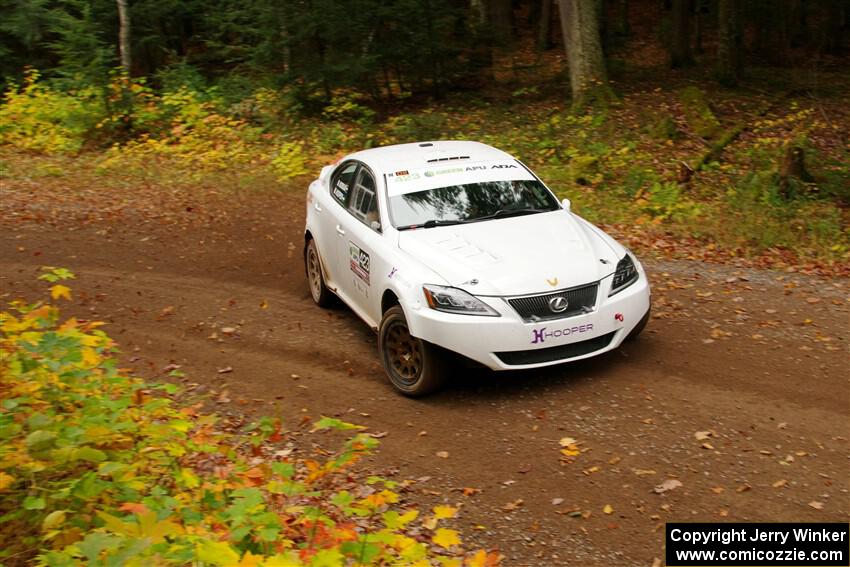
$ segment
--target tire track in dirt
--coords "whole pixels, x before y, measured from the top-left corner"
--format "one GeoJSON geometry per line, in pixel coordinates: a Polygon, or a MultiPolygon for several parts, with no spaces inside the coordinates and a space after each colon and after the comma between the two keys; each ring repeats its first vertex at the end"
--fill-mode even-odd
{"type": "Polygon", "coordinates": [[[309,299],[300,258],[301,202],[294,196],[276,196],[277,208],[258,213],[265,203],[263,195],[249,195],[230,205],[229,220],[177,228],[167,223],[125,227],[104,221],[75,228],[0,222],[0,296],[37,298],[44,286],[34,280],[41,264],[68,266],[79,274],[67,313],[110,322],[106,330],[122,345],[124,363],[142,376],[163,379],[165,366],[178,363],[191,382],[214,398],[227,391],[232,402],[215,404],[220,411],[280,415],[292,427],[304,416],[334,415],[386,434],[378,454],[369,460],[378,471],[416,480],[406,497],[423,506],[439,502],[462,504],[461,523],[469,543],[501,548],[508,565],[647,565],[662,555],[664,521],[801,520],[848,521],[848,405],[846,288],[802,277],[792,289],[782,275],[765,272],[747,274],[747,282],[726,283],[734,269],[687,262],[646,263],[658,277],[656,298],[684,306],[652,322],[645,335],[620,350],[598,358],[542,371],[497,374],[462,368],[448,390],[421,401],[394,395],[377,360],[374,334],[346,308],[321,311],[309,299]],[[559,459],[560,438],[574,437],[585,451],[568,464],[559,459]],[[678,478],[684,486],[662,495],[651,489],[667,478],[678,478]],[[693,436],[696,431],[711,431],[707,448],[693,436]],[[787,319],[789,324],[761,327],[762,319],[787,319]],[[824,503],[823,511],[808,506],[813,500],[824,503]],[[463,488],[482,490],[464,497],[463,488]]]}

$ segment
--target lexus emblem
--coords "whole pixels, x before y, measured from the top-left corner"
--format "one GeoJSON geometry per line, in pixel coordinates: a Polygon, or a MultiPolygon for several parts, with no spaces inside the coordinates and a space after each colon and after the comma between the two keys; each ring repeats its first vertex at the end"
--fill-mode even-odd
{"type": "Polygon", "coordinates": [[[566,297],[560,296],[555,296],[550,299],[548,303],[550,311],[554,313],[561,313],[567,310],[569,303],[566,297]]]}

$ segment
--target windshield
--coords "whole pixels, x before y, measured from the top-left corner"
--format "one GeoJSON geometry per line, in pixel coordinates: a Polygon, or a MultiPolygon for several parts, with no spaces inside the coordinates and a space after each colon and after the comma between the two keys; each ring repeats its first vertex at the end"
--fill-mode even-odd
{"type": "Polygon", "coordinates": [[[438,226],[442,224],[455,224],[523,214],[531,214],[556,210],[560,208],[557,201],[541,182],[535,180],[506,180],[456,185],[413,192],[389,197],[389,206],[392,218],[397,228],[402,229],[438,226]]]}

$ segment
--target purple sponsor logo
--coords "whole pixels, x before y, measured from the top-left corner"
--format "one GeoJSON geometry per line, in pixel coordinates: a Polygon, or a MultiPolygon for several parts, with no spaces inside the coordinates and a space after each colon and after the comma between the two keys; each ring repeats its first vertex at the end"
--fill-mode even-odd
{"type": "Polygon", "coordinates": [[[575,334],[584,333],[593,330],[593,324],[591,323],[547,331],[547,327],[532,330],[532,339],[531,344],[536,344],[543,343],[548,338],[555,338],[566,337],[575,334]]]}

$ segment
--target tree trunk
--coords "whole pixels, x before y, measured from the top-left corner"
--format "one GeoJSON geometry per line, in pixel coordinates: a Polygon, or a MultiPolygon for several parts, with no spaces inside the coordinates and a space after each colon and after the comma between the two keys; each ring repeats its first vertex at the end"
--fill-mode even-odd
{"type": "Polygon", "coordinates": [[[847,7],[844,0],[829,0],[827,3],[827,23],[823,41],[824,51],[836,55],[842,54],[844,50],[844,29],[846,24],[845,20],[847,13],[847,7]]]}
{"type": "Polygon", "coordinates": [[[608,84],[606,68],[601,44],[598,19],[597,0],[559,0],[562,28],[569,66],[570,79],[574,109],[580,109],[589,104],[605,104],[613,98],[613,94],[608,84]]]}
{"type": "Polygon", "coordinates": [[[279,15],[280,27],[279,27],[282,43],[282,53],[281,53],[284,72],[288,75],[291,70],[292,58],[292,52],[290,44],[290,36],[288,22],[288,18],[289,14],[282,9],[279,15]]]}
{"type": "Polygon", "coordinates": [[[807,40],[807,14],[806,10],[807,4],[802,0],[788,0],[788,6],[786,18],[786,28],[785,32],[788,48],[794,48],[799,47],[805,44],[807,40]]]}
{"type": "Polygon", "coordinates": [[[788,144],[785,149],[782,156],[779,168],[779,192],[787,201],[795,196],[795,189],[802,183],[810,183],[815,180],[808,171],[805,165],[805,152],[800,146],[792,144],[788,144]]]}
{"type": "Polygon", "coordinates": [[[117,4],[119,19],[119,44],[120,62],[124,72],[129,76],[131,68],[131,51],[130,42],[131,24],[128,4],[127,0],[116,0],[117,4]]]}
{"type": "Polygon", "coordinates": [[[739,17],[739,6],[737,0],[719,0],[718,9],[718,18],[719,22],[718,30],[717,67],[718,80],[725,86],[736,86],[739,79],[741,68],[740,52],[741,36],[739,17]]]}
{"type": "Polygon", "coordinates": [[[537,46],[538,50],[542,51],[551,49],[553,45],[551,38],[551,31],[552,9],[554,0],[543,0],[541,8],[541,11],[538,29],[537,46]]]}
{"type": "Polygon", "coordinates": [[[541,14],[542,9],[542,5],[547,0],[531,0],[529,8],[528,16],[526,21],[529,26],[533,28],[539,22],[541,14]]]}
{"type": "Polygon", "coordinates": [[[693,64],[693,57],[690,43],[691,37],[690,0],[673,0],[672,7],[672,34],[670,48],[671,68],[682,68],[693,64]]]}
{"type": "Polygon", "coordinates": [[[607,14],[607,9],[605,0],[596,0],[597,19],[601,43],[603,50],[603,58],[606,49],[610,43],[609,38],[609,28],[607,14]]]}
{"type": "Polygon", "coordinates": [[[617,16],[617,28],[616,33],[622,37],[626,37],[630,34],[629,11],[629,4],[628,0],[619,0],[618,4],[619,6],[617,16]]]}
{"type": "Polygon", "coordinates": [[[513,25],[512,0],[487,0],[488,21],[492,32],[497,44],[502,45],[509,45],[513,40],[513,25]]]}
{"type": "Polygon", "coordinates": [[[698,54],[703,54],[703,33],[704,21],[703,10],[704,8],[702,0],[696,0],[696,4],[694,8],[694,51],[698,54]]]}

